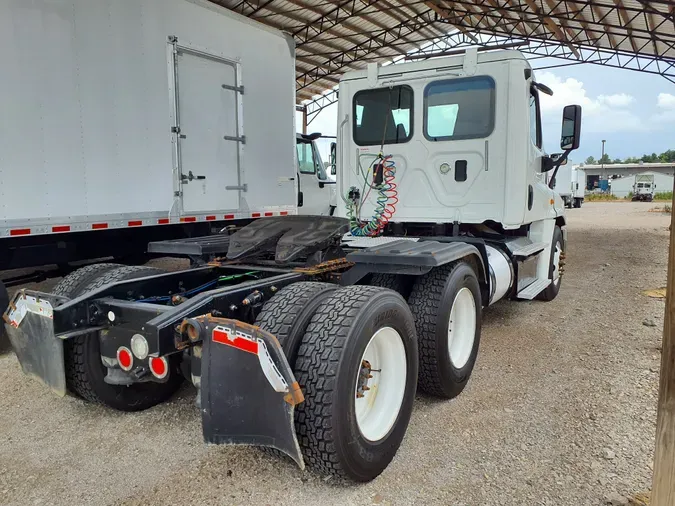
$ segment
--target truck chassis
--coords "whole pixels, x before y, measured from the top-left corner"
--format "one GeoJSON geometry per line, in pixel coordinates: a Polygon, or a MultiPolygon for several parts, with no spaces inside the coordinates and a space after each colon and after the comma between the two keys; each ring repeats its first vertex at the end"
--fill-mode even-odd
{"type": "MultiPolygon", "coordinates": [[[[517,269],[526,270],[527,256],[537,254],[536,245],[522,247],[522,237],[479,237],[465,233],[417,238],[385,237],[370,239],[364,249],[357,238],[343,239],[350,226],[344,218],[301,216],[259,219],[229,236],[223,235],[192,241],[167,241],[150,246],[156,252],[190,255],[195,267],[170,274],[150,267],[94,264],[65,277],[50,294],[23,289],[15,295],[4,317],[10,340],[25,373],[36,376],[59,395],[70,393],[123,411],[143,410],[170,398],[185,377],[197,387],[205,442],[243,444],[271,447],[316,470],[359,481],[371,480],[385,469],[401,443],[407,427],[417,386],[433,395],[450,399],[461,393],[469,378],[478,352],[482,308],[502,297],[517,298],[517,269]],[[505,285],[498,265],[506,265],[512,276],[505,285]],[[509,245],[514,241],[521,245],[515,255],[509,245]]],[[[551,275],[552,292],[544,290],[539,297],[549,301],[558,293],[562,261],[551,275]]],[[[559,253],[563,235],[555,233],[550,258],[559,253]]]]}

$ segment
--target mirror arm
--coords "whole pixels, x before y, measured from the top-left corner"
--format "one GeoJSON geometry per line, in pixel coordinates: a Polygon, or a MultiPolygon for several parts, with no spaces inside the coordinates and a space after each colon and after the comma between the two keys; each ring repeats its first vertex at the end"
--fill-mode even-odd
{"type": "Polygon", "coordinates": [[[566,150],[565,150],[561,157],[555,162],[555,165],[553,170],[552,177],[550,178],[548,186],[551,188],[557,174],[558,170],[563,163],[567,160],[569,154],[571,153],[572,149],[568,149],[566,150]]]}

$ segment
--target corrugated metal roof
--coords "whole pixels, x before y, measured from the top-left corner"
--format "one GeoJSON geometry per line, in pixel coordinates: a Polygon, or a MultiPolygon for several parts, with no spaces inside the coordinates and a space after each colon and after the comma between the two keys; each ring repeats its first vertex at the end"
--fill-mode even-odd
{"type": "Polygon", "coordinates": [[[296,41],[296,72],[298,100],[308,100],[336,85],[341,74],[350,69],[362,68],[370,61],[389,61],[416,53],[422,56],[468,46],[485,46],[521,43],[521,50],[531,54],[633,69],[660,74],[675,83],[675,3],[671,0],[429,0],[417,1],[395,0],[210,0],[231,10],[292,34],[296,41]]]}

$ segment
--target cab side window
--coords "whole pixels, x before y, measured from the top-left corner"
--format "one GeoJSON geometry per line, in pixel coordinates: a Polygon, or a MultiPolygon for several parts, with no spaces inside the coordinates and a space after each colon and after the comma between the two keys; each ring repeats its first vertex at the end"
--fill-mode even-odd
{"type": "Polygon", "coordinates": [[[533,144],[539,148],[542,148],[542,139],[541,118],[539,100],[538,92],[534,89],[530,89],[530,132],[533,144]]]}

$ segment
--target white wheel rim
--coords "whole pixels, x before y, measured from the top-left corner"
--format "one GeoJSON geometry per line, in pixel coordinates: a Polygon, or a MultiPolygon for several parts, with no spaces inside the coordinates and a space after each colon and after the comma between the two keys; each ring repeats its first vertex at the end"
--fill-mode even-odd
{"type": "Polygon", "coordinates": [[[560,262],[562,251],[561,242],[556,242],[553,260],[553,281],[555,285],[559,284],[560,280],[560,262]]]}
{"type": "Polygon", "coordinates": [[[475,338],[476,322],[476,307],[474,297],[470,289],[463,287],[458,292],[453,302],[449,320],[448,331],[448,346],[450,361],[455,368],[460,369],[465,366],[468,361],[472,351],[475,338]]]}
{"type": "Polygon", "coordinates": [[[391,327],[384,327],[375,332],[368,344],[363,355],[357,375],[355,393],[356,397],[355,408],[357,425],[364,438],[373,442],[383,439],[389,432],[393,426],[400,411],[404,396],[407,377],[407,367],[406,352],[401,335],[391,327]],[[364,363],[369,364],[371,378],[363,379],[360,375],[364,370],[364,363]]]}

